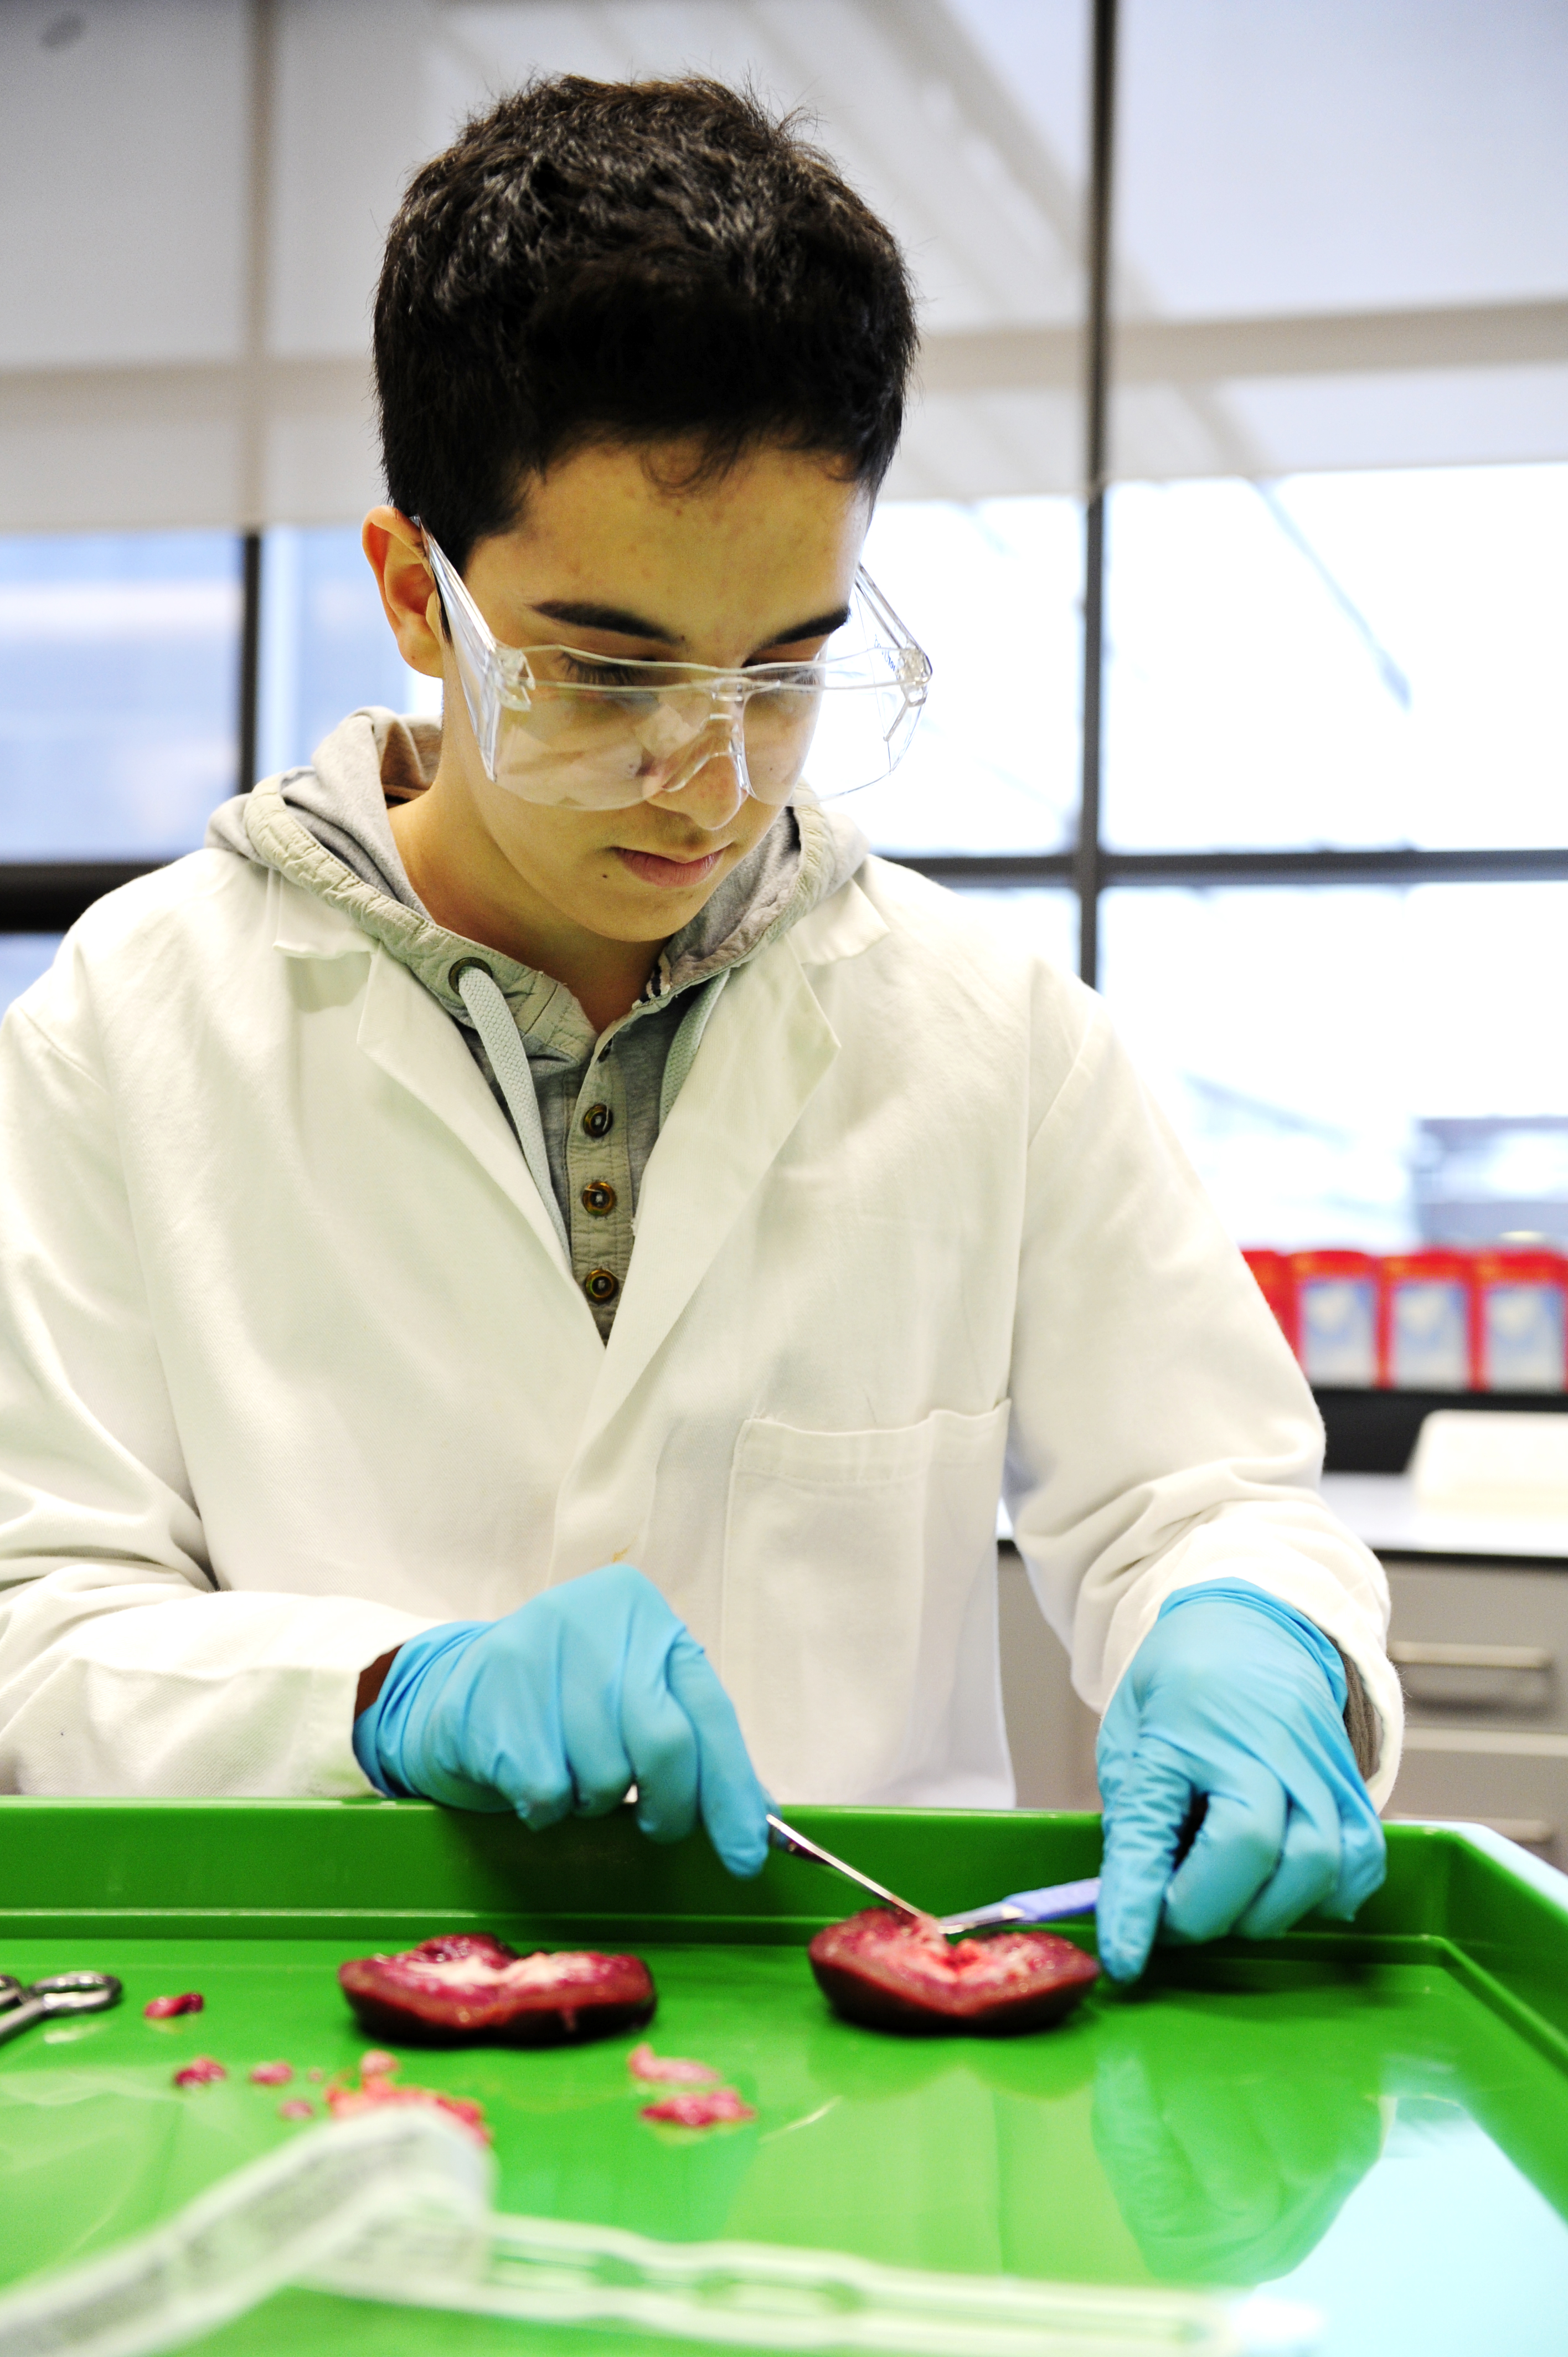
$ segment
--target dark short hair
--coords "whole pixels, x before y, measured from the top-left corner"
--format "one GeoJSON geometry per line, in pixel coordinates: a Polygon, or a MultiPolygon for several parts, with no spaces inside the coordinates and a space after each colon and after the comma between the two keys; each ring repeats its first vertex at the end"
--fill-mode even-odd
{"type": "Polygon", "coordinates": [[[896,451],[917,339],[913,290],[896,239],[789,117],[771,114],[754,96],[707,79],[615,83],[565,76],[538,79],[468,122],[454,145],[414,175],[390,231],[375,304],[374,350],[387,494],[397,508],[425,522],[459,569],[478,540],[512,525],[526,479],[594,440],[694,442],[699,477],[721,471],[762,441],[822,454],[875,490],[896,451]]]}

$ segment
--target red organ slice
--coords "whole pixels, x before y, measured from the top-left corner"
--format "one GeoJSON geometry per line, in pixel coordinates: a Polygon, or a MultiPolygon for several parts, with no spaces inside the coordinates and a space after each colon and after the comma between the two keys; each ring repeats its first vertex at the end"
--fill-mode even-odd
{"type": "Polygon", "coordinates": [[[1003,2034],[1043,2028],[1061,2019],[1100,1975],[1098,1964],[1076,1945],[1046,1931],[1024,1931],[950,1941],[929,1918],[914,1922],[886,1909],[868,1909],[817,1934],[808,1951],[815,1978],[835,2009],[848,2019],[877,2028],[925,2034],[962,2031],[1003,2034]]]}
{"type": "Polygon", "coordinates": [[[462,1933],[434,1938],[405,1953],[354,1960],[339,1966],[338,1980],[362,2026],[373,2035],[403,2042],[543,2045],[590,2040],[646,2024],[655,2011],[656,1991],[645,1964],[634,1956],[567,1952],[523,1956],[489,1934],[462,1933]]]}

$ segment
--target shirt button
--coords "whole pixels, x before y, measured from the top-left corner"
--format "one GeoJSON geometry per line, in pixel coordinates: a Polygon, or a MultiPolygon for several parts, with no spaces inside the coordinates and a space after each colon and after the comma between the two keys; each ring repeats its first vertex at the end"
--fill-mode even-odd
{"type": "Polygon", "coordinates": [[[605,1181],[594,1181],[583,1188],[580,1199],[585,1209],[594,1216],[606,1216],[614,1210],[618,1200],[615,1189],[605,1181]]]}
{"type": "Polygon", "coordinates": [[[589,1271],[582,1280],[584,1289],[588,1298],[596,1305],[606,1304],[613,1300],[619,1291],[619,1281],[612,1272],[602,1268],[596,1268],[589,1271]]]}
{"type": "Polygon", "coordinates": [[[589,1106],[582,1116],[582,1128],[591,1139],[601,1139],[611,1129],[614,1120],[613,1109],[609,1105],[600,1103],[589,1106]]]}

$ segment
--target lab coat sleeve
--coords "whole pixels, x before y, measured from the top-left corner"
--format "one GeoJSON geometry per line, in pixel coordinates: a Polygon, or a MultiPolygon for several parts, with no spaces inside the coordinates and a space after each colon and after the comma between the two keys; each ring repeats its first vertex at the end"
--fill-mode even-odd
{"type": "Polygon", "coordinates": [[[1380,1724],[1380,1742],[1369,1786],[1381,1806],[1397,1772],[1402,1722],[1400,1685],[1386,1655],[1388,1587],[1379,1562],[1331,1513],[1317,1492],[1324,1434],[1310,1392],[1261,1294],[1166,1124],[1139,1082],[1098,1001],[1083,996],[1083,1030],[1067,1075],[1041,1114],[1031,1140],[1012,1375],[1013,1412],[1005,1489],[1017,1542],[1046,1616],[1070,1651],[1076,1689],[1101,1712],[1165,1599],[1176,1590],[1221,1577],[1245,1577],[1304,1611],[1357,1666],[1380,1724]]]}
{"type": "Polygon", "coordinates": [[[371,1790],[352,1755],[351,1721],[357,1678],[367,1663],[429,1623],[364,1599],[225,1591],[207,1555],[200,1516],[188,1479],[143,1285],[111,1101],[91,1066],[91,1025],[74,1021],[64,1042],[18,1002],[0,1028],[0,1791],[54,1794],[362,1794],[371,1790]]]}

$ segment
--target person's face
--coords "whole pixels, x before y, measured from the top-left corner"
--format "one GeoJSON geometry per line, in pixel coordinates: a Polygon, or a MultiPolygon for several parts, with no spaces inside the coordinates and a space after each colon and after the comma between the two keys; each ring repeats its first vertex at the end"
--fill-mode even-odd
{"type": "MultiPolygon", "coordinates": [[[[846,611],[870,511],[868,495],[821,458],[768,446],[746,455],[724,476],[690,490],[676,489],[692,452],[610,446],[585,448],[529,483],[516,526],[478,544],[465,570],[466,585],[497,640],[514,648],[560,643],[618,661],[671,661],[728,668],[814,657],[846,611]]],[[[368,520],[365,538],[405,661],[444,679],[447,721],[430,816],[439,797],[467,834],[478,828],[489,866],[496,857],[557,917],[600,937],[628,942],[660,942],[689,921],[779,814],[749,795],[737,806],[734,764],[725,757],[710,759],[682,790],[622,810],[589,811],[529,802],[490,781],[479,759],[417,531],[385,508],[368,520]]]]}

